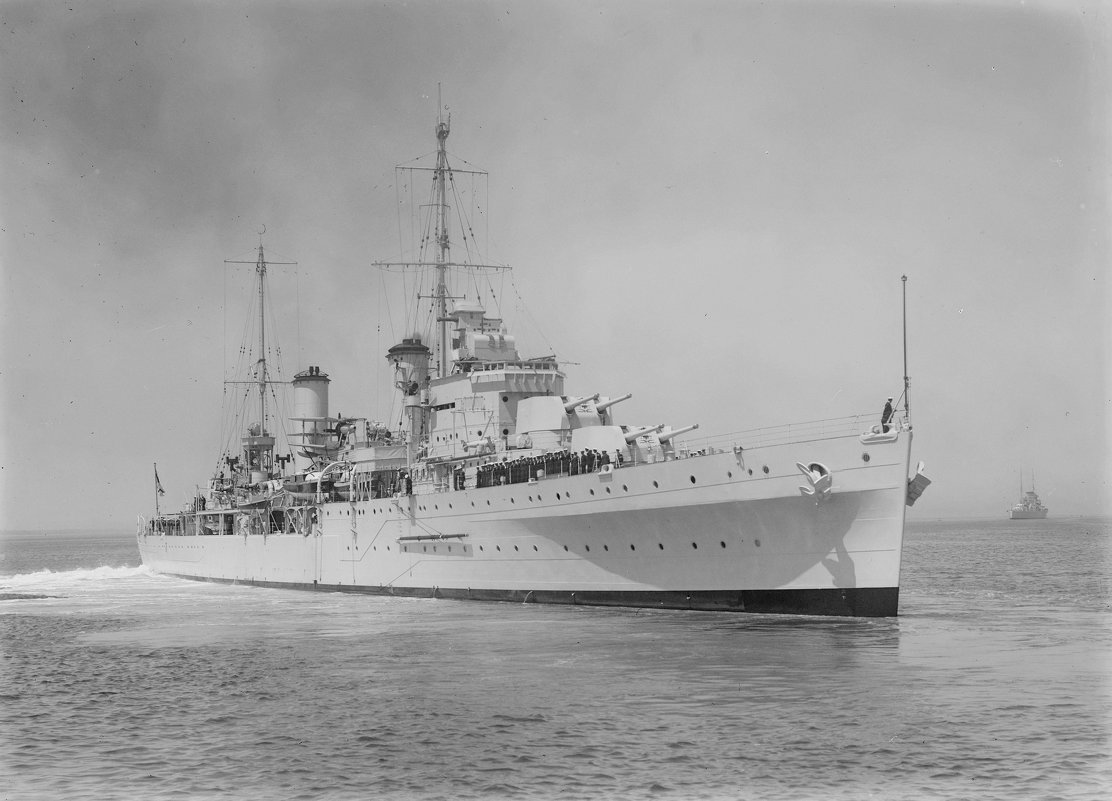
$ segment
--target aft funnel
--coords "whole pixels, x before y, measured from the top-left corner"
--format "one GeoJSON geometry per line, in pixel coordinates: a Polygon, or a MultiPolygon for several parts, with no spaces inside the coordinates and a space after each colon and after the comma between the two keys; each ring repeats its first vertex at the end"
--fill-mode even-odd
{"type": "MultiPolygon", "coordinates": [[[[294,420],[301,423],[301,436],[298,444],[318,446],[323,445],[328,437],[328,392],[330,380],[327,374],[322,372],[319,366],[310,366],[307,370],[297,373],[291,383],[294,389],[294,420]]],[[[295,447],[295,466],[299,472],[312,468],[313,460],[295,447]]]]}

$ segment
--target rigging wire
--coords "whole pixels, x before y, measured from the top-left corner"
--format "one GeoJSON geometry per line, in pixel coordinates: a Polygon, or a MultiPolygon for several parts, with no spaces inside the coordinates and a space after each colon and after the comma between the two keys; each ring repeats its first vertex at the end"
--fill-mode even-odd
{"type": "Polygon", "coordinates": [[[556,352],[541,328],[536,318],[529,309],[525,303],[517,287],[512,275],[509,279],[511,287],[517,299],[518,305],[524,315],[528,317],[537,333],[545,343],[549,353],[554,353],[556,352]]]}

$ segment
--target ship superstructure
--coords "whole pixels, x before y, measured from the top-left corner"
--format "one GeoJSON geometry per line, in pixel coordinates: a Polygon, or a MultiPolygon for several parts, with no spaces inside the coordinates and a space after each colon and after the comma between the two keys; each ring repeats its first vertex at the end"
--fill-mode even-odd
{"type": "MultiPolygon", "coordinates": [[[[615,415],[629,393],[570,392],[557,357],[524,358],[505,322],[474,298],[453,294],[448,205],[448,121],[438,120],[434,176],[434,259],[393,265],[435,269],[433,341],[413,332],[386,353],[403,414],[397,426],[334,415],[328,405],[329,375],[313,365],[294,376],[289,458],[276,455],[265,406],[241,439],[239,454],[224,456],[217,474],[185,510],[140,521],[138,540],[143,562],[158,572],[189,578],[307,589],[466,599],[871,616],[897,614],[905,512],[929,482],[921,471],[908,481],[912,432],[908,409],[883,428],[860,416],[744,432],[685,445],[681,441],[699,424],[623,423],[615,415]]],[[[266,264],[260,243],[257,272],[260,299],[265,296],[266,264]]],[[[269,380],[263,368],[252,378],[264,398],[269,380]]]]}

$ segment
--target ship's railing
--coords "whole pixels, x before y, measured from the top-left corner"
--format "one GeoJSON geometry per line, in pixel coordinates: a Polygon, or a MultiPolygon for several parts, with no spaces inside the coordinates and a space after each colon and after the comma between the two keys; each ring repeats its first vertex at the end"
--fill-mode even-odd
{"type": "Polygon", "coordinates": [[[471,372],[490,372],[511,369],[517,369],[539,371],[551,371],[560,369],[558,363],[554,360],[509,360],[496,362],[474,362],[469,365],[471,372]]]}
{"type": "MultiPolygon", "coordinates": [[[[698,439],[688,439],[677,445],[677,451],[693,455],[731,449],[735,447],[752,448],[845,437],[865,433],[880,425],[879,415],[875,413],[862,413],[843,417],[792,423],[782,425],[750,429],[698,439]]],[[[895,418],[891,424],[895,428],[903,425],[901,420],[895,418]]]]}
{"type": "MultiPolygon", "coordinates": [[[[422,482],[417,494],[488,488],[513,484],[532,483],[549,479],[634,467],[674,458],[690,458],[742,448],[749,449],[759,447],[848,437],[880,432],[879,416],[873,412],[841,417],[751,429],[676,443],[674,455],[656,451],[646,454],[635,451],[630,458],[600,454],[590,449],[583,451],[562,450],[481,465],[477,475],[470,477],[461,466],[451,476],[450,482],[439,479],[422,482]]],[[[902,417],[895,417],[890,423],[891,429],[902,430],[908,426],[902,417]]]]}

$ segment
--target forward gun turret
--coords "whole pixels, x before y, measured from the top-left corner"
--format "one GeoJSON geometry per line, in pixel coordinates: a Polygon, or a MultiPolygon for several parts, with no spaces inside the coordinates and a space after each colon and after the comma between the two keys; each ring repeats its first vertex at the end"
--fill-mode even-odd
{"type": "Polygon", "coordinates": [[[616,404],[632,397],[632,393],[628,393],[619,397],[613,398],[607,400],[596,404],[596,409],[600,414],[606,411],[607,409],[616,404]]]}
{"type": "Polygon", "coordinates": [[[577,406],[589,401],[597,401],[600,396],[600,393],[596,393],[591,396],[586,396],[578,398],[574,398],[564,403],[564,408],[567,413],[571,413],[577,406]]]}
{"type": "Polygon", "coordinates": [[[624,436],[626,443],[632,443],[640,437],[649,434],[661,431],[664,427],[664,423],[654,426],[646,427],[636,430],[627,432],[624,436]]]}
{"type": "Polygon", "coordinates": [[[699,428],[699,424],[695,423],[678,429],[670,429],[667,431],[662,431],[658,436],[658,440],[663,443],[670,441],[673,438],[699,428]]]}

